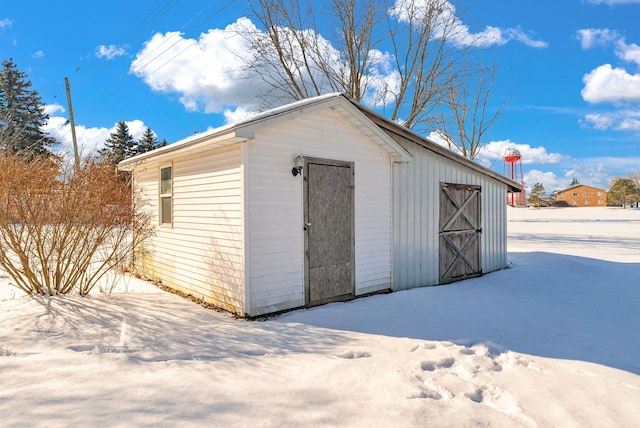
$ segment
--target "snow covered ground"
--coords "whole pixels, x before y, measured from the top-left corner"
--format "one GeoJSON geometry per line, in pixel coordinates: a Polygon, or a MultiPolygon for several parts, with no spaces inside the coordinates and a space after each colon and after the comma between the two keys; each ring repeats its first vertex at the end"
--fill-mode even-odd
{"type": "Polygon", "coordinates": [[[640,210],[599,208],[532,209],[509,208],[509,269],[443,287],[428,287],[296,311],[264,321],[236,320],[131,278],[109,297],[99,293],[86,297],[28,298],[11,287],[5,274],[0,280],[0,426],[235,426],[461,427],[465,426],[530,427],[640,427],[640,210]]]}

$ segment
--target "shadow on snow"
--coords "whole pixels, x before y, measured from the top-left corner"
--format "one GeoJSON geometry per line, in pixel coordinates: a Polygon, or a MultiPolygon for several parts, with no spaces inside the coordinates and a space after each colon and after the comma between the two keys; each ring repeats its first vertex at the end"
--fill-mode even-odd
{"type": "Polygon", "coordinates": [[[587,258],[542,252],[509,253],[510,268],[480,277],[444,286],[420,288],[294,312],[279,317],[276,322],[296,322],[315,326],[391,336],[450,341],[467,346],[477,343],[486,343],[496,351],[511,350],[522,353],[554,358],[588,361],[640,374],[640,343],[636,336],[640,328],[640,312],[637,307],[640,300],[640,263],[619,263],[587,258]]]}

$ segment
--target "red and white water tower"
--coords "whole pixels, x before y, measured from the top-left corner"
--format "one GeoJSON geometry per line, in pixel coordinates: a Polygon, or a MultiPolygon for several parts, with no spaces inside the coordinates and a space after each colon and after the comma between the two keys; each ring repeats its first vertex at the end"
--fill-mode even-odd
{"type": "Polygon", "coordinates": [[[521,155],[519,151],[513,147],[511,147],[506,149],[504,157],[504,163],[505,169],[508,169],[508,178],[519,183],[524,187],[521,193],[507,192],[507,204],[512,206],[519,205],[526,205],[526,198],[522,170],[521,155]],[[518,168],[519,170],[519,178],[518,175],[518,168]]]}

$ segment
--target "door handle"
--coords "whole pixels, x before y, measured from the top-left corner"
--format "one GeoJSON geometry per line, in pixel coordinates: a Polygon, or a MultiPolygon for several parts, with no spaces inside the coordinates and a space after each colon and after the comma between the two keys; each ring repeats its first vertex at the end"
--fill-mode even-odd
{"type": "Polygon", "coordinates": [[[304,225],[304,229],[305,231],[309,229],[311,227],[311,223],[309,222],[305,222],[304,225]]]}

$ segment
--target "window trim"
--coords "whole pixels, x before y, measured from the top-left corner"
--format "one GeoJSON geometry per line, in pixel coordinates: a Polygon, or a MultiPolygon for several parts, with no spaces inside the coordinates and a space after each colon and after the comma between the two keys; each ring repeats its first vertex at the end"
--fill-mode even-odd
{"type": "Polygon", "coordinates": [[[174,210],[173,203],[173,187],[174,175],[172,162],[171,164],[160,165],[158,172],[158,224],[163,227],[173,227],[173,214],[174,210]],[[170,174],[169,181],[169,192],[163,192],[163,176],[162,178],[163,171],[169,169],[170,174]],[[164,222],[165,214],[163,210],[164,206],[164,201],[168,199],[169,201],[169,215],[170,217],[169,222],[164,222]]]}

